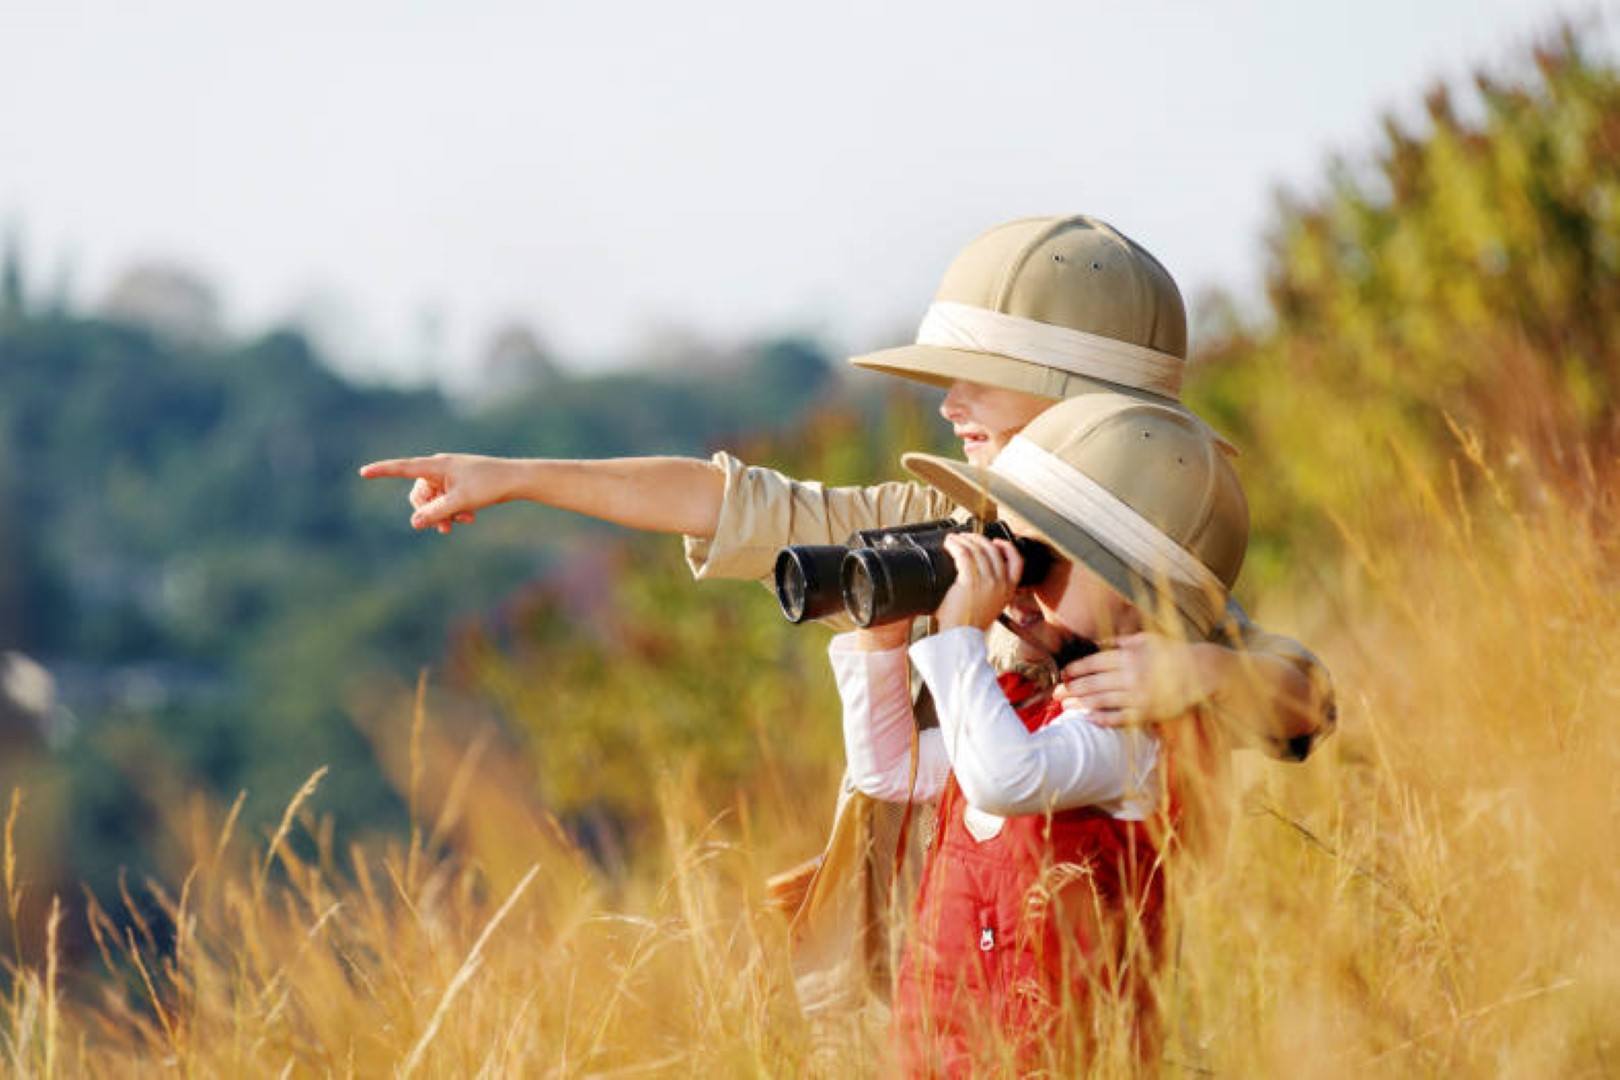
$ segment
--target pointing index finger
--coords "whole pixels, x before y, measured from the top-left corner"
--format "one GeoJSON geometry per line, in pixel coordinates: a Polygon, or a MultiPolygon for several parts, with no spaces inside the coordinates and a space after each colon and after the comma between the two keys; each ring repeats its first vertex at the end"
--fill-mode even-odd
{"type": "Polygon", "coordinates": [[[387,459],[366,464],[360,468],[359,475],[363,478],[419,478],[438,479],[442,477],[443,469],[430,457],[411,457],[413,458],[387,459]]]}

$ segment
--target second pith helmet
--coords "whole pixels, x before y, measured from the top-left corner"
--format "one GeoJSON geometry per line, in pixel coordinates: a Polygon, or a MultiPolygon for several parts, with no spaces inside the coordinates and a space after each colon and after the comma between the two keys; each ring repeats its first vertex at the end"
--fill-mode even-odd
{"type": "Polygon", "coordinates": [[[1198,640],[1212,636],[1224,623],[1228,592],[1237,578],[1247,546],[1249,515],[1241,484],[1226,455],[1201,421],[1176,404],[1098,392],[1076,397],[1052,406],[1029,423],[986,467],[927,454],[905,454],[904,467],[980,518],[1010,517],[1017,531],[1039,537],[1070,559],[1082,562],[1127,600],[1143,604],[1150,618],[1172,611],[1181,631],[1198,640]]]}

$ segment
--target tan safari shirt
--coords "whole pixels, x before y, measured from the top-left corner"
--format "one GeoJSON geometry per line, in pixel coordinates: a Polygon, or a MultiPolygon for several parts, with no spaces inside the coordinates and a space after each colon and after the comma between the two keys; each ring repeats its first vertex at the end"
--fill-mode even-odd
{"type": "MultiPolygon", "coordinates": [[[[869,486],[828,487],[818,482],[796,480],[774,470],[748,465],[722,451],[711,459],[725,474],[724,496],[713,539],[685,537],[685,555],[695,578],[758,580],[770,587],[775,558],[781,548],[793,544],[839,544],[855,531],[946,518],[956,512],[955,504],[943,494],[923,484],[899,481],[869,486]]],[[[1234,600],[1228,610],[1250,652],[1280,657],[1299,667],[1311,679],[1320,708],[1314,736],[1290,740],[1267,739],[1262,748],[1281,759],[1303,760],[1316,743],[1332,731],[1337,717],[1330,678],[1323,664],[1298,641],[1257,628],[1234,600]]]]}

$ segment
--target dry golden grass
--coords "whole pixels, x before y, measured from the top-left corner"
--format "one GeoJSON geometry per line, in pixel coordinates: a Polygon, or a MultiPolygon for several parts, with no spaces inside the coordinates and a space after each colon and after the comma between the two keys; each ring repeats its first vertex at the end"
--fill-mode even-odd
{"type": "MultiPolygon", "coordinates": [[[[1593,508],[1520,482],[1508,496],[1476,452],[1469,468],[1495,493],[1468,509],[1458,497],[1409,484],[1412,531],[1395,543],[1343,523],[1346,557],[1292,595],[1270,598],[1262,614],[1321,646],[1339,686],[1342,728],[1305,766],[1241,755],[1237,817],[1223,863],[1180,883],[1175,960],[1159,982],[1168,1022],[1164,1072],[1203,1075],[1601,1076],[1620,1072],[1620,655],[1620,559],[1593,508]]],[[[483,743],[448,746],[427,718],[421,695],[408,728],[381,742],[418,822],[409,841],[387,849],[332,851],[330,824],[317,818],[320,773],[292,798],[279,828],[263,842],[235,834],[236,811],[192,811],[184,829],[195,869],[178,887],[150,886],[174,930],[167,946],[131,903],[123,917],[53,908],[48,937],[54,944],[62,917],[90,919],[102,970],[65,983],[54,958],[14,970],[0,1025],[6,1069],[19,1075],[795,1075],[812,1071],[811,1038],[793,1003],[783,924],[765,910],[759,884],[785,852],[807,850],[824,820],[823,790],[788,793],[799,805],[698,805],[693,780],[675,768],[662,794],[664,838],[621,882],[598,875],[533,802],[518,766],[483,743]]],[[[881,1058],[852,1054],[814,1062],[828,1073],[879,1073],[881,1058]]],[[[5,830],[8,911],[18,911],[12,856],[17,805],[5,830]]],[[[1124,1054],[1111,1054],[1101,1072],[1131,1072],[1124,1054]]]]}
{"type": "Polygon", "coordinates": [[[1341,690],[1341,733],[1304,767],[1283,768],[1246,760],[1243,808],[1224,872],[1186,898],[1179,1007],[1183,1059],[1224,1074],[1601,1076],[1620,1072],[1620,861],[1614,856],[1620,807],[1620,552],[1591,504],[1574,505],[1532,484],[1524,505],[1510,498],[1471,445],[1468,449],[1493,494],[1477,509],[1412,485],[1412,520],[1425,524],[1402,542],[1377,544],[1345,525],[1351,559],[1314,594],[1292,597],[1297,609],[1311,611],[1341,690]]]}

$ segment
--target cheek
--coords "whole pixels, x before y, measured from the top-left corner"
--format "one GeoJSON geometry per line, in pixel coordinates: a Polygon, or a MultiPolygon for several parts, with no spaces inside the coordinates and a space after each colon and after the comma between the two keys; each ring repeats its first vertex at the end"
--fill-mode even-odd
{"type": "Polygon", "coordinates": [[[1032,589],[1029,595],[1033,598],[1046,620],[1051,622],[1060,609],[1065,589],[1063,579],[1066,575],[1058,572],[1050,575],[1039,585],[1032,589]]]}
{"type": "Polygon", "coordinates": [[[1113,609],[1110,613],[1117,634],[1121,636],[1140,632],[1143,628],[1140,610],[1116,595],[1114,599],[1113,609]]]}
{"type": "Polygon", "coordinates": [[[1112,591],[1097,583],[1059,581],[1044,586],[1035,593],[1047,620],[1061,625],[1070,632],[1090,636],[1105,632],[1120,634],[1128,632],[1114,615],[1130,610],[1128,605],[1123,604],[1112,591]]]}
{"type": "Polygon", "coordinates": [[[1002,443],[1054,403],[1049,400],[1012,391],[971,387],[958,394],[955,390],[946,398],[955,397],[955,407],[967,421],[983,427],[1002,443]]]}

